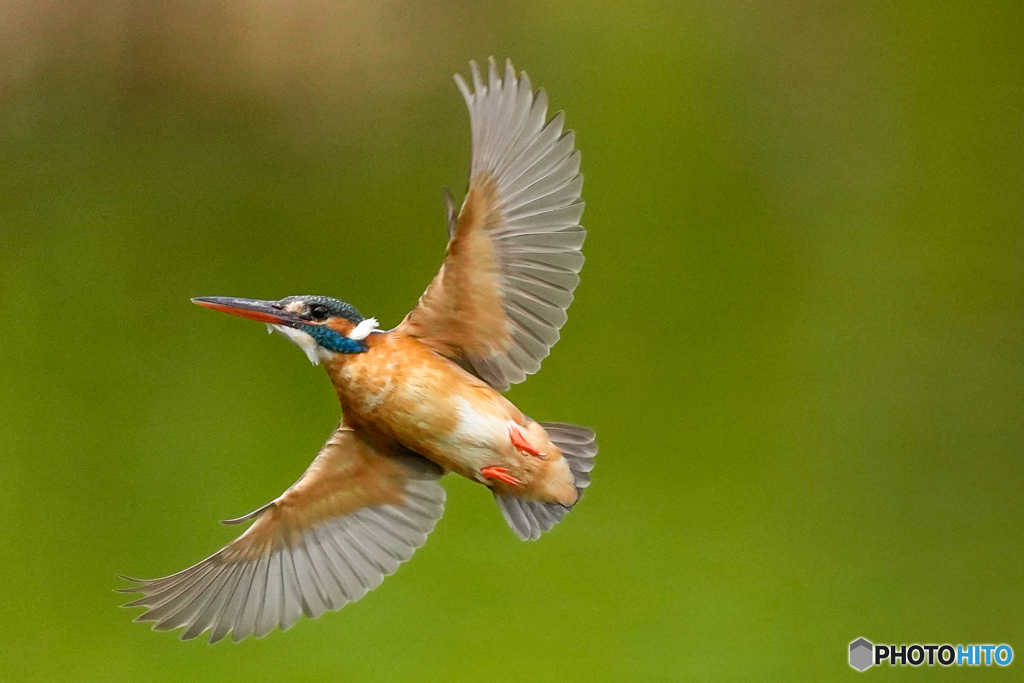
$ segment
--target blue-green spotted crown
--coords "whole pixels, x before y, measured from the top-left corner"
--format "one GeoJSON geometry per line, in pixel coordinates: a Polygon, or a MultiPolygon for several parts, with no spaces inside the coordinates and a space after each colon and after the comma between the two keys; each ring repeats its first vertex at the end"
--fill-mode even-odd
{"type": "Polygon", "coordinates": [[[328,317],[341,317],[353,323],[357,324],[366,318],[356,308],[347,302],[332,297],[317,295],[296,295],[286,297],[280,300],[280,304],[285,307],[290,303],[297,301],[307,303],[309,312],[313,310],[315,306],[321,306],[327,309],[328,317]]]}

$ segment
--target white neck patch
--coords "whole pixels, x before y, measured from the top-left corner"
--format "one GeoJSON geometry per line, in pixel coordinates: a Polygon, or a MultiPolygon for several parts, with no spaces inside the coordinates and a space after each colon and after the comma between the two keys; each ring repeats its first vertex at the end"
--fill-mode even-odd
{"type": "Polygon", "coordinates": [[[268,334],[275,330],[287,338],[302,350],[313,365],[319,365],[321,358],[321,350],[319,346],[312,336],[305,332],[294,328],[282,325],[267,323],[268,334]]]}
{"type": "Polygon", "coordinates": [[[358,341],[362,341],[378,328],[378,321],[374,318],[367,318],[358,323],[350,332],[347,336],[350,339],[358,341]]]}

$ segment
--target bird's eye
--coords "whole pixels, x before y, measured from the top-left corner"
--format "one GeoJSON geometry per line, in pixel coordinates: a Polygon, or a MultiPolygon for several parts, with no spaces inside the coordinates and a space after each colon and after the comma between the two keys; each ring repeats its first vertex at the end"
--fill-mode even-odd
{"type": "Polygon", "coordinates": [[[330,313],[329,309],[325,306],[319,304],[312,306],[309,310],[309,316],[316,320],[325,320],[329,317],[330,313]]]}

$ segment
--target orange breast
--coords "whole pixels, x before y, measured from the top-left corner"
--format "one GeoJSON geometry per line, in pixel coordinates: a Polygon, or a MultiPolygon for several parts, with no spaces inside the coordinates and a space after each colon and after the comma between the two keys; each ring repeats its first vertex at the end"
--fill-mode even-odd
{"type": "Polygon", "coordinates": [[[404,335],[384,333],[371,335],[367,340],[370,351],[358,354],[337,354],[325,363],[339,397],[347,420],[395,439],[407,447],[422,453],[426,445],[453,432],[458,422],[457,397],[466,392],[477,389],[478,380],[430,350],[417,340],[404,335]]]}

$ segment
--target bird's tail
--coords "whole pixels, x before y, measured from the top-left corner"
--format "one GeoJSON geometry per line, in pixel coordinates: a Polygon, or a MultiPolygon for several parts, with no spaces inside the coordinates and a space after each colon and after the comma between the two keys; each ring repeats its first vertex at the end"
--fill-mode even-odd
{"type": "MultiPolygon", "coordinates": [[[[590,472],[594,465],[594,458],[598,450],[593,431],[583,427],[562,423],[543,423],[539,425],[544,428],[550,439],[560,450],[570,469],[578,495],[577,503],[591,480],[590,472]]],[[[507,523],[521,540],[537,540],[543,532],[552,528],[572,507],[556,503],[544,503],[507,495],[495,494],[496,501],[507,523]]]]}

